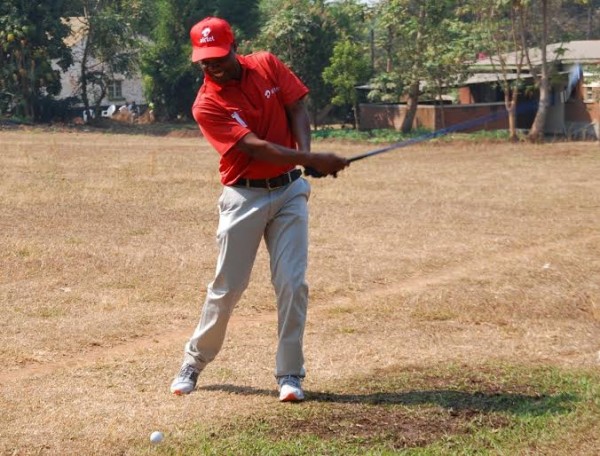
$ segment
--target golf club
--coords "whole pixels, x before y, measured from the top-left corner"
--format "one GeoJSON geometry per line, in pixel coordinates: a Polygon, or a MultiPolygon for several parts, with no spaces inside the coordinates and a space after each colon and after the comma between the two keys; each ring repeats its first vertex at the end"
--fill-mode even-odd
{"type": "MultiPolygon", "coordinates": [[[[484,116],[458,123],[448,127],[405,140],[383,147],[350,157],[347,161],[352,162],[377,155],[385,153],[452,133],[466,130],[507,116],[508,112],[503,108],[498,111],[484,116]]],[[[582,70],[580,64],[576,63],[570,68],[567,86],[561,95],[563,103],[570,95],[581,77],[582,70]]],[[[538,102],[534,100],[523,104],[518,109],[518,113],[523,113],[537,108],[538,102]]],[[[313,168],[307,167],[304,171],[304,175],[318,178],[325,176],[313,168]]]]}
{"type": "MultiPolygon", "coordinates": [[[[387,146],[356,155],[348,159],[349,163],[369,157],[381,154],[422,142],[454,132],[465,130],[505,116],[507,115],[507,111],[503,109],[498,112],[492,113],[488,115],[456,124],[449,127],[391,144],[387,146]]],[[[317,178],[324,177],[323,174],[311,167],[306,167],[304,171],[305,175],[317,178]]],[[[537,102],[533,105],[537,106],[537,102]]]]}

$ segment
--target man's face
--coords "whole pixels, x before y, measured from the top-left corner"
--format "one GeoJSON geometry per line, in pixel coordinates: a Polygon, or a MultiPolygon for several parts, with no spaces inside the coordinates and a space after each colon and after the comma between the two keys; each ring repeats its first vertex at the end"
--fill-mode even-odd
{"type": "Polygon", "coordinates": [[[240,67],[235,55],[235,51],[231,49],[228,55],[220,58],[214,58],[204,59],[199,61],[200,66],[205,73],[215,82],[219,84],[223,84],[233,79],[239,79],[241,74],[240,67]]]}

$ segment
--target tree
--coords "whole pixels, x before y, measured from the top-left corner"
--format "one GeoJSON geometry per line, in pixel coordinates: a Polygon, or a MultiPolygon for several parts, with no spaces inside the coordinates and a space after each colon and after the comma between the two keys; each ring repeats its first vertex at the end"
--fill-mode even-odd
{"type": "Polygon", "coordinates": [[[331,102],[336,105],[341,106],[348,104],[352,106],[354,117],[354,126],[358,130],[358,99],[356,87],[359,83],[368,80],[371,73],[370,63],[364,52],[363,46],[347,39],[343,41],[338,41],[334,48],[333,54],[330,60],[330,65],[324,69],[323,74],[324,81],[332,85],[334,89],[334,96],[331,102]]]}
{"type": "Polygon", "coordinates": [[[338,40],[350,40],[358,44],[363,44],[366,50],[370,55],[371,47],[372,17],[370,13],[371,9],[362,0],[334,0],[326,4],[328,13],[335,26],[338,40]]]}
{"type": "Polygon", "coordinates": [[[600,0],[578,0],[566,1],[562,2],[562,13],[557,15],[551,15],[551,23],[550,32],[556,30],[560,32],[560,36],[551,36],[552,42],[563,40],[567,41],[576,40],[592,40],[600,38],[600,0]]]}
{"type": "Polygon", "coordinates": [[[407,102],[407,108],[401,129],[405,133],[412,129],[423,82],[428,82],[429,91],[435,96],[439,95],[440,88],[453,79],[455,83],[458,75],[465,75],[468,67],[468,56],[472,54],[468,23],[462,20],[460,6],[461,2],[448,0],[443,1],[435,0],[420,1],[412,0],[382,0],[376,8],[376,18],[377,30],[381,31],[376,37],[379,47],[385,51],[385,72],[397,74],[404,88],[407,102]]]}
{"type": "Polygon", "coordinates": [[[194,24],[206,16],[216,16],[224,18],[232,25],[238,44],[243,44],[244,40],[252,36],[259,28],[258,0],[218,0],[211,2],[199,0],[155,0],[155,6],[148,30],[150,42],[142,54],[142,71],[144,75],[144,85],[147,98],[154,106],[158,117],[168,119],[191,116],[191,107],[203,77],[201,71],[190,61],[191,49],[189,38],[189,31],[194,24]]]}
{"type": "Polygon", "coordinates": [[[367,97],[371,102],[393,103],[397,103],[404,90],[404,82],[399,74],[395,72],[380,72],[373,77],[370,81],[370,90],[367,97]]]}
{"type": "Polygon", "coordinates": [[[132,8],[134,3],[126,1],[96,0],[81,0],[79,15],[70,19],[70,23],[74,30],[79,30],[82,38],[82,49],[73,57],[80,66],[80,72],[78,93],[81,97],[86,112],[94,111],[98,118],[101,102],[106,96],[109,85],[114,81],[117,75],[129,75],[139,69],[139,62],[138,55],[141,44],[136,35],[133,24],[136,17],[136,10],[132,8]]]}
{"type": "Polygon", "coordinates": [[[286,0],[278,3],[279,8],[271,15],[261,30],[260,37],[255,43],[258,47],[270,50],[285,62],[311,90],[309,101],[309,107],[316,128],[319,110],[328,105],[331,98],[331,89],[323,82],[322,74],[331,57],[336,36],[335,25],[330,16],[324,2],[313,2],[305,0],[286,0]]]}
{"type": "Polygon", "coordinates": [[[352,109],[354,128],[358,128],[358,96],[357,85],[367,83],[372,73],[373,66],[372,37],[372,29],[369,16],[369,8],[359,0],[339,0],[326,3],[327,10],[334,27],[337,36],[329,62],[329,66],[324,69],[322,76],[325,83],[333,88],[330,107],[337,106],[352,109]]]}
{"type": "Polygon", "coordinates": [[[473,32],[473,25],[469,17],[463,18],[466,12],[461,6],[459,2],[448,1],[436,3],[433,11],[429,13],[434,19],[429,35],[429,39],[423,49],[424,75],[424,83],[423,92],[441,106],[442,126],[445,127],[443,95],[447,92],[448,88],[460,83],[465,80],[470,73],[470,62],[477,46],[477,40],[473,32]]]}
{"type": "MultiPolygon", "coordinates": [[[[539,89],[539,102],[537,112],[528,135],[530,141],[539,141],[543,139],[545,124],[549,107],[551,103],[550,76],[550,70],[547,56],[548,34],[548,6],[549,0],[540,0],[539,5],[534,5],[533,0],[530,7],[539,6],[538,16],[540,21],[537,37],[534,37],[539,45],[541,60],[540,66],[534,64],[531,59],[528,46],[525,46],[526,56],[530,71],[539,89]]],[[[527,33],[525,29],[527,8],[521,9],[521,32],[523,42],[527,42],[527,33]]]]}
{"type": "Polygon", "coordinates": [[[488,0],[473,2],[473,7],[485,32],[484,46],[489,51],[492,67],[500,76],[505,98],[505,104],[509,114],[510,139],[516,139],[516,130],[515,121],[517,101],[524,84],[521,75],[523,70],[527,69],[539,94],[536,114],[527,138],[531,141],[539,141],[543,139],[548,110],[552,103],[552,81],[558,76],[556,60],[564,49],[559,47],[553,56],[548,56],[548,43],[568,41],[573,35],[572,10],[582,8],[582,4],[590,4],[591,0],[560,1],[556,0],[488,0]],[[513,81],[508,80],[508,76],[516,77],[513,81]]]}
{"type": "Polygon", "coordinates": [[[524,4],[519,1],[508,1],[488,0],[482,2],[478,2],[476,14],[481,31],[482,53],[488,56],[492,69],[498,76],[498,82],[503,91],[505,107],[508,113],[509,131],[509,140],[518,141],[516,118],[520,91],[524,88],[522,75],[525,64],[526,48],[520,28],[522,21],[524,4]]]}
{"type": "Polygon", "coordinates": [[[165,119],[174,119],[182,115],[189,115],[195,95],[195,89],[201,80],[201,73],[193,67],[190,61],[189,28],[192,19],[182,20],[183,7],[180,3],[169,0],[158,0],[156,6],[156,23],[150,32],[151,43],[144,52],[142,59],[142,69],[144,76],[144,87],[148,100],[153,104],[157,117],[165,119]]]}
{"type": "MultiPolygon", "coordinates": [[[[545,126],[549,108],[552,102],[551,78],[555,75],[554,61],[549,61],[547,49],[551,37],[558,41],[562,40],[564,32],[560,27],[550,29],[550,22],[563,16],[561,9],[564,5],[562,1],[556,0],[521,0],[520,18],[520,25],[521,39],[524,45],[526,60],[531,74],[539,91],[539,99],[537,111],[527,138],[533,142],[542,141],[544,137],[545,126]],[[531,51],[536,48],[539,53],[539,62],[531,58],[531,51]],[[531,19],[537,17],[537,22],[531,19]]],[[[582,0],[575,3],[584,3],[588,0],[582,0]]]]}
{"type": "Polygon", "coordinates": [[[41,102],[44,97],[58,94],[61,88],[59,71],[52,68],[51,63],[54,58],[62,69],[66,69],[71,63],[71,54],[63,40],[69,33],[69,29],[61,20],[67,10],[67,2],[60,0],[49,2],[26,2],[15,0],[3,0],[0,5],[0,112],[12,111],[15,115],[35,120],[41,113],[41,102]]]}

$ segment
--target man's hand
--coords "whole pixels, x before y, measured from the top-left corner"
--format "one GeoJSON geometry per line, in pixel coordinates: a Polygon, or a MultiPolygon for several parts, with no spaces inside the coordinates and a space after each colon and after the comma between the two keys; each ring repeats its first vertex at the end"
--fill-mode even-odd
{"type": "Polygon", "coordinates": [[[312,153],[310,156],[310,160],[305,167],[304,173],[305,175],[317,178],[324,177],[330,175],[337,178],[337,173],[348,166],[350,165],[347,159],[331,153],[312,153]]]}
{"type": "MultiPolygon", "coordinates": [[[[305,176],[309,176],[315,178],[319,178],[326,177],[326,175],[321,173],[315,169],[311,167],[306,167],[304,170],[304,174],[305,176]]],[[[337,177],[337,173],[332,176],[337,177]]]]}

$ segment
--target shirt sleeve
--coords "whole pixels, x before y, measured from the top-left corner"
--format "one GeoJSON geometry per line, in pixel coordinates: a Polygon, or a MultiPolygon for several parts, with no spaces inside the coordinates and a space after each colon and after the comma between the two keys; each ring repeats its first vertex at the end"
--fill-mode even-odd
{"type": "Polygon", "coordinates": [[[251,131],[240,117],[230,116],[226,110],[210,102],[200,100],[199,102],[195,104],[192,111],[194,118],[199,126],[204,137],[208,140],[218,153],[222,156],[235,146],[237,142],[251,131]]]}
{"type": "Polygon", "coordinates": [[[275,55],[267,53],[270,67],[275,71],[271,72],[276,76],[277,82],[281,89],[281,94],[284,105],[292,104],[308,94],[309,90],[296,74],[280,60],[275,55]]]}

